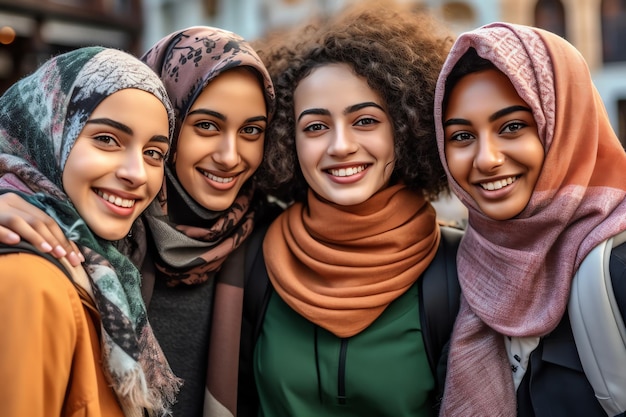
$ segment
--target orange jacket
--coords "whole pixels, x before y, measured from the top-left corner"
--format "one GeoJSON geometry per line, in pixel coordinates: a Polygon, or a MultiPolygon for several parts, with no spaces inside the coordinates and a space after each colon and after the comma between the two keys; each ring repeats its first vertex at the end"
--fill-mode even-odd
{"type": "Polygon", "coordinates": [[[100,316],[87,292],[83,289],[74,285],[64,272],[41,256],[28,253],[11,253],[0,257],[0,417],[66,417],[113,417],[124,416],[116,396],[106,381],[101,364],[100,329],[100,316]]]}

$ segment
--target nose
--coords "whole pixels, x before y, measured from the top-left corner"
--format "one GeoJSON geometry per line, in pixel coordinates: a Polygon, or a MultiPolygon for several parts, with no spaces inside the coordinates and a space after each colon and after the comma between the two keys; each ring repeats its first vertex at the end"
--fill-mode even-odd
{"type": "Polygon", "coordinates": [[[234,133],[227,133],[219,139],[220,141],[218,146],[211,156],[214,161],[221,167],[226,170],[232,169],[238,165],[240,161],[240,157],[237,144],[237,135],[234,133]]]}
{"type": "Polygon", "coordinates": [[[337,126],[330,137],[330,142],[327,149],[327,154],[338,157],[346,156],[357,151],[358,149],[358,143],[352,136],[349,129],[347,127],[337,126]]]}
{"type": "Polygon", "coordinates": [[[143,149],[128,148],[124,153],[124,156],[120,165],[117,171],[117,177],[134,187],[137,187],[147,182],[147,174],[145,157],[143,154],[143,149]]]}
{"type": "Polygon", "coordinates": [[[492,172],[503,164],[505,159],[504,155],[501,150],[497,140],[490,135],[482,135],[478,142],[478,146],[474,160],[474,167],[483,172],[492,172]]]}

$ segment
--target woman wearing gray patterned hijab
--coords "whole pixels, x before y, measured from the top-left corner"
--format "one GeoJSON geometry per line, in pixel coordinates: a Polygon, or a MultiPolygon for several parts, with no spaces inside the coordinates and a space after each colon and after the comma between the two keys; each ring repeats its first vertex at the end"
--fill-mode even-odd
{"type": "Polygon", "coordinates": [[[172,109],[163,86],[158,77],[140,61],[124,52],[91,46],[60,55],[47,61],[36,72],[13,85],[0,99],[0,189],[14,191],[56,220],[64,233],[75,241],[85,260],[82,268],[65,264],[70,280],[61,266],[53,264],[31,246],[27,254],[8,247],[0,257],[2,312],[0,355],[0,378],[5,382],[0,389],[0,415],[61,416],[81,414],[87,416],[124,416],[164,415],[177,392],[179,381],[172,373],[152,332],[141,296],[139,271],[110,243],[127,235],[134,221],[155,197],[162,183],[164,165],[174,124],[172,109]]]}
{"type": "MultiPolygon", "coordinates": [[[[165,167],[165,181],[162,191],[144,215],[149,231],[146,240],[138,222],[130,239],[125,239],[123,253],[130,254],[136,265],[142,265],[142,290],[154,331],[173,370],[184,382],[173,409],[174,416],[236,416],[248,405],[237,396],[242,383],[249,382],[247,376],[240,381],[238,365],[242,319],[244,274],[243,263],[254,230],[259,230],[272,219],[278,208],[267,203],[257,184],[266,143],[265,130],[274,110],[274,89],[268,72],[251,45],[235,33],[207,26],[196,26],[174,32],[156,43],[142,58],[162,79],[175,111],[176,119],[171,152],[165,167]],[[147,245],[149,258],[143,259],[147,245]]],[[[14,196],[1,197],[0,240],[5,226],[10,226],[26,240],[34,243],[49,241],[54,247],[57,242],[69,247],[59,233],[31,222],[28,226],[16,227],[20,216],[45,219],[14,196]]]]}

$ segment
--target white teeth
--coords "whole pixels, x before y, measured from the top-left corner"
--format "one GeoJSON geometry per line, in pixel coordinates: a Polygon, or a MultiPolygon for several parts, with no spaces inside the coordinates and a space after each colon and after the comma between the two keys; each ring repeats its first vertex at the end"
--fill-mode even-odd
{"type": "Polygon", "coordinates": [[[206,172],[202,171],[205,176],[213,181],[221,183],[229,183],[233,181],[234,181],[235,177],[228,177],[226,178],[217,176],[208,172],[206,172]]]}
{"type": "Polygon", "coordinates": [[[481,187],[486,190],[497,190],[507,186],[511,184],[517,180],[517,177],[508,177],[508,178],[501,180],[491,182],[483,183],[480,184],[481,187]]]}
{"type": "Polygon", "coordinates": [[[99,190],[97,190],[97,194],[102,198],[107,201],[117,206],[127,208],[133,207],[135,203],[135,200],[123,199],[121,197],[117,197],[112,195],[110,195],[99,190]]]}
{"type": "Polygon", "coordinates": [[[330,169],[329,171],[333,176],[344,177],[354,175],[363,171],[366,167],[366,165],[360,165],[362,166],[346,168],[338,169],[330,169]]]}

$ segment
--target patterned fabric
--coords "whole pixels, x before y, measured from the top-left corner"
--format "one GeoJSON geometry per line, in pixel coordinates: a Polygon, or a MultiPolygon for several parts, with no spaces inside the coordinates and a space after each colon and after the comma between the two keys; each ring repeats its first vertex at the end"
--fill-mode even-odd
{"type": "Polygon", "coordinates": [[[205,281],[209,272],[218,270],[229,254],[239,246],[253,230],[253,214],[249,203],[253,192],[248,186],[243,188],[234,204],[227,210],[221,213],[213,213],[200,206],[190,198],[173,174],[173,161],[179,132],[187,113],[206,85],[223,72],[233,68],[245,66],[255,70],[263,82],[264,91],[269,117],[274,109],[274,91],[269,74],[254,50],[244,39],[231,32],[210,27],[199,26],[185,29],[166,36],[145,54],[142,59],[157,72],[163,81],[175,108],[176,120],[173,148],[167,175],[167,182],[156,202],[148,211],[146,217],[154,237],[158,252],[157,267],[168,279],[171,286],[179,283],[194,284],[205,281]],[[171,208],[174,199],[178,205],[168,214],[168,204],[171,208]],[[185,210],[185,216],[177,212],[185,210]]]}
{"type": "Polygon", "coordinates": [[[268,274],[276,291],[289,306],[308,320],[340,337],[351,337],[369,326],[389,305],[413,285],[434,258],[440,239],[439,229],[436,224],[434,208],[421,196],[402,185],[393,185],[379,192],[365,202],[354,206],[341,206],[320,200],[312,191],[308,191],[308,204],[297,203],[288,208],[269,228],[263,246],[268,274]]]}
{"type": "Polygon", "coordinates": [[[562,38],[543,30],[505,23],[494,23],[459,36],[444,66],[437,85],[435,107],[439,152],[454,191],[469,210],[469,224],[458,254],[459,277],[463,293],[460,313],[454,329],[441,415],[483,415],[516,416],[516,398],[511,372],[504,346],[504,335],[515,337],[537,337],[546,335],[556,327],[565,313],[573,275],[591,249],[608,238],[626,229],[626,178],[623,173],[626,162],[626,155],[611,126],[601,99],[593,84],[586,64],[580,53],[562,38]],[[446,78],[458,60],[470,47],[474,47],[480,56],[493,62],[510,80],[523,100],[531,107],[545,151],[543,168],[527,207],[516,217],[501,222],[482,215],[475,201],[449,176],[445,155],[442,122],[442,105],[446,78]]]}
{"type": "Polygon", "coordinates": [[[63,54],[49,60],[36,72],[13,85],[0,99],[0,171],[2,188],[19,191],[25,199],[55,218],[68,237],[77,243],[86,260],[84,266],[92,285],[96,305],[101,315],[103,352],[102,362],[107,376],[127,416],[142,416],[144,407],[153,415],[162,415],[173,400],[179,383],[172,373],[151,330],[140,292],[140,274],[130,261],[116,250],[113,244],[94,235],[82,220],[64,192],[62,186],[62,173],[69,154],[90,115],[102,100],[121,89],[136,88],[151,93],[164,103],[170,117],[170,134],[174,125],[173,112],[162,84],[152,71],[135,58],[123,52],[99,47],[90,47],[63,54]]]}

